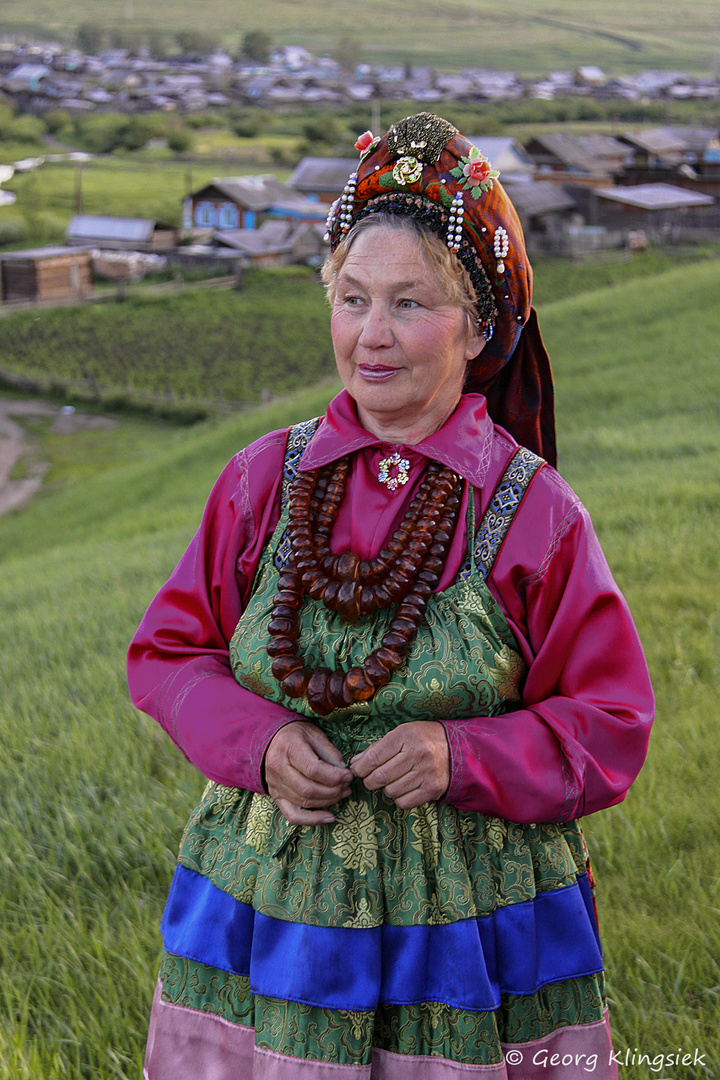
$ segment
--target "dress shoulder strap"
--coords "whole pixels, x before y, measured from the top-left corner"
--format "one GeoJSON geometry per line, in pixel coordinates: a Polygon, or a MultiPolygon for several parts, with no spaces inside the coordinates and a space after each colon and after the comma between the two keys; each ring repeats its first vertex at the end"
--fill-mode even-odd
{"type": "MultiPolygon", "coordinates": [[[[525,447],[519,446],[512,456],[497,485],[477,530],[473,552],[474,561],[486,581],[489,577],[512,522],[534,477],[541,468],[546,465],[546,461],[525,447]]],[[[458,579],[467,579],[471,572],[469,556],[462,565],[458,574],[458,579]]]]}
{"type": "MultiPolygon", "coordinates": [[[[320,423],[320,417],[316,417],[289,427],[283,462],[283,471],[281,489],[281,504],[280,508],[281,518],[288,505],[292,485],[297,475],[299,464],[305,449],[315,433],[320,423]]],[[[278,570],[282,570],[287,562],[292,552],[289,537],[289,527],[285,526],[282,535],[273,555],[274,564],[278,570]]]]}
{"type": "Polygon", "coordinates": [[[301,422],[290,427],[287,439],[283,464],[283,475],[281,493],[281,510],[285,509],[289,500],[290,490],[297,474],[299,464],[305,449],[315,433],[320,423],[320,417],[316,417],[309,420],[301,422]]]}

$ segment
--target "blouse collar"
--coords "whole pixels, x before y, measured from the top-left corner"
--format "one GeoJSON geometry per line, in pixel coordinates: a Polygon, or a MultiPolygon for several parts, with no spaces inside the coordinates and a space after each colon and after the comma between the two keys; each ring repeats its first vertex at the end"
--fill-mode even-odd
{"type": "MultiPolygon", "coordinates": [[[[447,466],[477,487],[483,487],[489,466],[493,435],[493,425],[487,412],[485,397],[478,394],[464,394],[455,410],[440,429],[416,444],[391,446],[399,452],[413,451],[447,466]]],[[[387,450],[390,445],[362,427],[358,419],[355,403],[347,390],[343,390],[331,401],[318,429],[302,456],[300,468],[304,471],[314,470],[351,453],[370,447],[377,447],[387,450]]]]}

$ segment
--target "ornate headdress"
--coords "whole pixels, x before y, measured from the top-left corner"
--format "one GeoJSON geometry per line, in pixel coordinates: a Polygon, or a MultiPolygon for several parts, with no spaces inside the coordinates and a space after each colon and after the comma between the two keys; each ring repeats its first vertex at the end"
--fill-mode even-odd
{"type": "Polygon", "coordinates": [[[334,251],[356,222],[376,211],[411,216],[441,236],[466,269],[476,291],[478,322],[488,342],[466,382],[466,388],[486,395],[490,414],[522,443],[556,463],[552,375],[531,304],[532,276],[519,219],[490,162],[446,120],[425,111],[400,121],[381,139],[366,131],[355,145],[362,155],[357,170],[351,174],[340,198],[332,205],[327,221],[327,237],[334,251]]]}

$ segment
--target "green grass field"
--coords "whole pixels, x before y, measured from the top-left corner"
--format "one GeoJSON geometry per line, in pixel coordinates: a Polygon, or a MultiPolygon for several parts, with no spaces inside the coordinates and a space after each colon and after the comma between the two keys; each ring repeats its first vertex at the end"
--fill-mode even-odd
{"type": "MultiPolygon", "coordinates": [[[[140,1074],[146,1021],[159,952],[159,921],[181,829],[203,783],[154,723],[131,709],[124,684],[124,652],[144,608],[190,539],[214,476],[235,450],[264,431],[320,412],[331,390],[322,388],[224,422],[185,430],[159,429],[154,450],[151,427],[137,428],[138,457],[122,427],[103,435],[106,461],[92,476],[72,467],[67,449],[54,486],[25,511],[0,520],[0,616],[3,626],[0,761],[1,963],[0,1077],[4,1080],[135,1078],[140,1074]]],[[[720,696],[720,617],[718,533],[720,522],[717,260],[606,285],[542,305],[541,322],[556,374],[560,468],[589,507],[606,552],[635,615],[657,687],[658,717],[647,765],[624,804],[585,821],[595,865],[617,1050],[657,1055],[699,1049],[707,1068],[632,1066],[620,1073],[629,1080],[720,1078],[720,933],[718,919],[720,867],[717,721],[720,696]]],[[[87,434],[77,458],[93,451],[87,434]]]]}
{"type": "Polygon", "coordinates": [[[641,5],[629,5],[619,0],[571,2],[567,0],[508,0],[502,4],[495,0],[365,0],[360,4],[346,0],[278,0],[259,11],[247,0],[206,0],[200,25],[196,7],[185,0],[169,0],[160,6],[148,0],[129,0],[120,6],[111,0],[31,0],[21,5],[4,0],[0,4],[0,28],[37,34],[71,36],[73,29],[85,21],[138,30],[201,29],[222,39],[228,47],[235,47],[246,29],[266,29],[277,44],[297,43],[316,51],[333,50],[342,36],[355,36],[366,60],[382,62],[417,62],[441,67],[476,67],[515,68],[531,73],[595,62],[617,71],[653,67],[710,70],[719,50],[717,10],[714,0],[692,0],[681,8],[667,0],[647,0],[641,5]]]}

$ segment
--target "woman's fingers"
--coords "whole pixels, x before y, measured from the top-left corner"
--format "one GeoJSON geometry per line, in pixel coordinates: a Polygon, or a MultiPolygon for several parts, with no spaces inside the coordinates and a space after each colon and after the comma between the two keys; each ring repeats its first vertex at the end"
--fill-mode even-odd
{"type": "Polygon", "coordinates": [[[300,807],[326,807],[347,796],[353,778],[336,749],[313,724],[302,722],[292,722],[279,730],[270,743],[265,757],[265,774],[268,791],[274,799],[283,798],[300,807]],[[319,755],[318,749],[324,756],[336,759],[331,763],[319,755]]]}
{"type": "Polygon", "coordinates": [[[402,808],[418,805],[422,802],[440,799],[447,789],[450,779],[449,749],[443,726],[435,721],[414,721],[398,726],[373,745],[351,760],[350,765],[354,774],[363,778],[367,790],[381,789],[402,808]],[[410,798],[417,801],[408,802],[410,798]]]}
{"type": "Polygon", "coordinates": [[[333,815],[326,810],[313,810],[299,806],[286,799],[276,797],[275,801],[281,812],[291,824],[314,826],[320,824],[332,824],[335,820],[333,815]]]}

